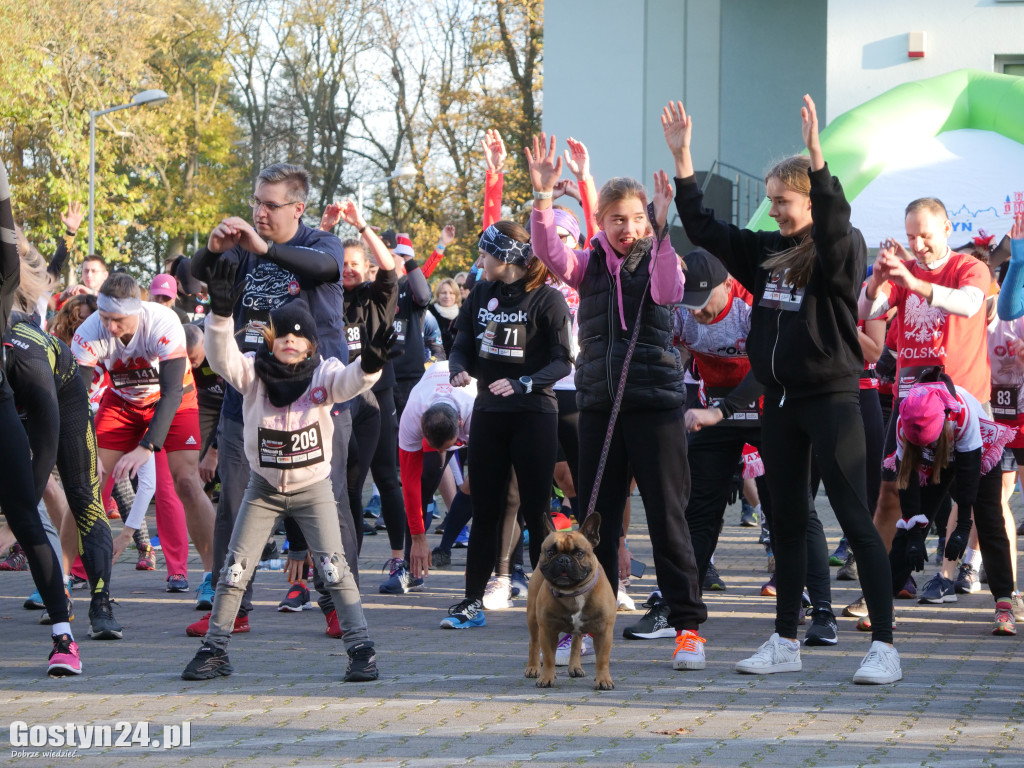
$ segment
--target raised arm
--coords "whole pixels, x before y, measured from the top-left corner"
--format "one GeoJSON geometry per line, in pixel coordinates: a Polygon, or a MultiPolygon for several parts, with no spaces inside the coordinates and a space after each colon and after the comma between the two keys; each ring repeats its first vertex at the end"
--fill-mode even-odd
{"type": "Polygon", "coordinates": [[[482,143],[486,165],[484,204],[482,223],[484,229],[501,219],[501,210],[503,191],[503,169],[508,154],[499,132],[494,129],[490,129],[486,132],[482,143]]]}
{"type": "Polygon", "coordinates": [[[1007,270],[997,302],[997,310],[999,318],[1003,320],[1014,320],[1024,315],[1024,214],[1016,214],[1010,233],[1010,244],[1011,254],[1007,270]]]}
{"type": "Polygon", "coordinates": [[[552,211],[553,189],[561,173],[563,161],[556,149],[556,137],[552,135],[549,144],[545,134],[541,133],[533,138],[533,147],[524,149],[527,160],[534,192],[534,204],[531,216],[531,243],[534,253],[555,275],[573,288],[577,288],[582,280],[589,254],[585,251],[576,251],[558,239],[552,211]]]}
{"type": "Polygon", "coordinates": [[[342,204],[341,215],[345,222],[356,228],[365,245],[376,261],[380,269],[390,271],[395,270],[395,261],[393,256],[386,246],[373,229],[367,224],[355,202],[347,198],[342,204]]]}

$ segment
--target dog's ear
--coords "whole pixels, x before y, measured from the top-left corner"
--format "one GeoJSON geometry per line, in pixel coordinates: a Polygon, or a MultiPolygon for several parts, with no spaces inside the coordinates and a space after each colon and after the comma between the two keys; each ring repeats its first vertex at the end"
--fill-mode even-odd
{"type": "Polygon", "coordinates": [[[596,547],[600,540],[599,532],[601,523],[601,519],[600,514],[595,511],[588,515],[580,526],[579,532],[590,542],[592,546],[596,547]]]}
{"type": "Polygon", "coordinates": [[[545,538],[548,536],[557,532],[556,528],[555,528],[551,514],[546,509],[543,516],[545,538]]]}

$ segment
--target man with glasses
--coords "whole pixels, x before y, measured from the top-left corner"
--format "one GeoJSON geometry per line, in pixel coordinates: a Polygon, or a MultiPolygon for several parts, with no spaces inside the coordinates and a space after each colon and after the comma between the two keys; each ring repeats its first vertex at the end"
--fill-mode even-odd
{"type": "MultiPolygon", "coordinates": [[[[302,220],[310,184],[308,171],[298,165],[274,164],[260,171],[249,203],[252,209],[252,224],[239,217],[226,218],[212,231],[207,246],[199,250],[191,264],[193,276],[208,283],[208,270],[222,257],[237,263],[235,303],[233,313],[237,341],[243,352],[259,352],[266,347],[259,329],[268,322],[271,310],[298,299],[306,303],[316,323],[320,355],[348,362],[347,344],[343,340],[343,290],[340,276],[345,253],[338,237],[306,225],[302,220]]],[[[250,468],[243,451],[242,406],[240,394],[228,386],[224,399],[218,431],[218,468],[221,484],[214,537],[214,585],[223,567],[234,522],[249,479],[250,468]]],[[[354,576],[358,574],[356,538],[347,502],[346,469],[351,420],[348,409],[335,406],[331,477],[338,506],[345,557],[354,576]]],[[[252,590],[250,581],[235,623],[235,632],[247,632],[252,590]]],[[[205,636],[208,627],[209,613],[186,629],[190,636],[205,636]]],[[[212,601],[199,608],[211,609],[212,601]]]]}

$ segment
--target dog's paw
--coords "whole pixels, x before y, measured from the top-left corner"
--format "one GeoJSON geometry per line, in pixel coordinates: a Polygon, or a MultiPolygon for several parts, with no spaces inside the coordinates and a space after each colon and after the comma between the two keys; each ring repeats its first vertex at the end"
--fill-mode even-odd
{"type": "Polygon", "coordinates": [[[598,677],[595,682],[594,689],[597,690],[612,690],[615,686],[610,676],[605,677],[598,677]]]}
{"type": "Polygon", "coordinates": [[[539,677],[540,672],[539,667],[527,666],[524,673],[524,677],[530,679],[535,679],[539,677]]]}
{"type": "Polygon", "coordinates": [[[549,688],[553,687],[554,678],[553,676],[549,678],[543,677],[537,680],[536,687],[541,688],[549,688]]]}
{"type": "Polygon", "coordinates": [[[575,667],[569,667],[568,672],[569,676],[574,678],[581,677],[585,677],[586,674],[584,670],[580,665],[575,667]]]}

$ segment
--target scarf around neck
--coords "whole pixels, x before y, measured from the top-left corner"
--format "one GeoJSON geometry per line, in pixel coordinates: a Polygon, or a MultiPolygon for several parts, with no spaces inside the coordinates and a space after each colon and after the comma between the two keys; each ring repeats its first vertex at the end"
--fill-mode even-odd
{"type": "Polygon", "coordinates": [[[256,355],[255,364],[255,374],[264,383],[268,397],[272,405],[279,408],[288,406],[296,400],[309,388],[314,374],[322,361],[319,353],[296,364],[286,364],[277,359],[265,345],[256,355]]]}

